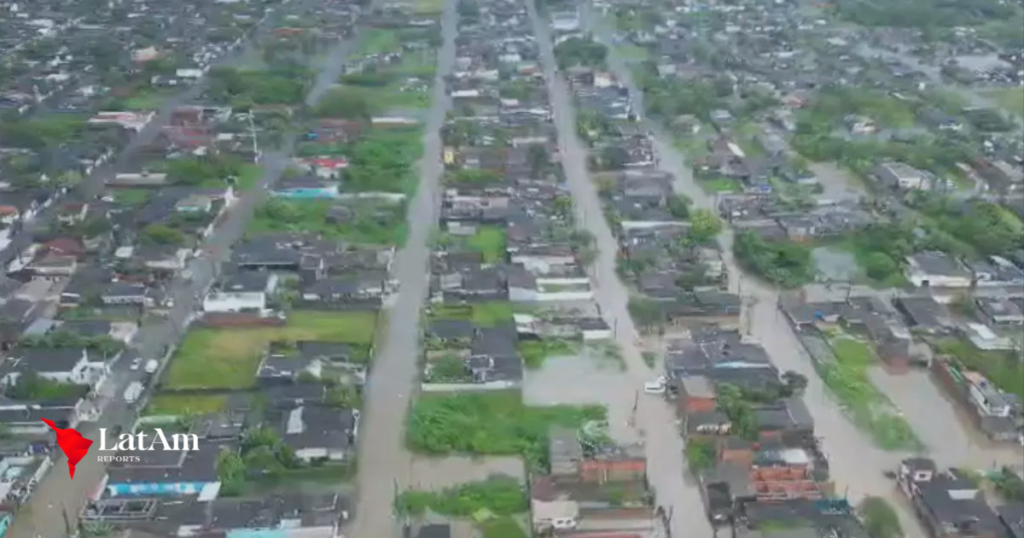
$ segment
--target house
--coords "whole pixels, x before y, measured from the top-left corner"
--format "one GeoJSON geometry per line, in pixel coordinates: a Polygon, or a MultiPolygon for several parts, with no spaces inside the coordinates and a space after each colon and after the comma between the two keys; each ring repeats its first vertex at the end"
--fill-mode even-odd
{"type": "Polygon", "coordinates": [[[262,312],[267,309],[268,298],[276,291],[278,280],[277,274],[266,271],[243,271],[232,274],[207,294],[203,301],[203,311],[208,312],[231,312],[254,311],[262,312]]]}
{"type": "Polygon", "coordinates": [[[907,264],[904,272],[908,280],[917,287],[952,288],[969,288],[972,284],[973,279],[971,274],[959,261],[945,253],[936,251],[927,251],[908,256],[906,260],[907,264]]]}
{"type": "Polygon", "coordinates": [[[146,285],[123,282],[112,282],[107,284],[100,294],[100,299],[105,306],[131,305],[144,307],[153,306],[155,302],[151,296],[146,285]]]}
{"type": "Polygon", "coordinates": [[[926,173],[903,163],[895,162],[881,163],[875,168],[874,173],[879,182],[885,186],[901,190],[926,190],[931,188],[931,179],[926,173]]]}
{"type": "Polygon", "coordinates": [[[316,405],[301,405],[285,412],[282,420],[278,427],[282,441],[293,449],[297,458],[305,462],[317,460],[343,461],[350,457],[355,447],[359,423],[359,411],[316,405]]]}
{"type": "Polygon", "coordinates": [[[1003,538],[1002,525],[988,506],[981,491],[966,477],[956,470],[939,472],[934,461],[926,458],[908,458],[901,462],[897,475],[897,481],[901,490],[912,503],[921,522],[932,538],[1003,538]]]}
{"type": "Polygon", "coordinates": [[[40,377],[57,383],[87,386],[95,386],[104,379],[110,370],[108,364],[99,357],[92,355],[84,348],[58,348],[56,349],[33,349],[15,350],[0,367],[0,384],[10,387],[17,384],[22,374],[32,372],[40,377]]]}
{"type": "Polygon", "coordinates": [[[1004,326],[1020,325],[1024,324],[1024,313],[1016,303],[1006,298],[998,297],[979,297],[974,300],[977,308],[977,315],[988,324],[995,327],[1004,326]]]}

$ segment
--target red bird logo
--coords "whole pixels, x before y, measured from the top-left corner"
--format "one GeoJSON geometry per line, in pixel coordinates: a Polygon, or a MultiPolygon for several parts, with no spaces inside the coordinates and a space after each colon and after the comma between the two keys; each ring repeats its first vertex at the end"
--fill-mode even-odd
{"type": "Polygon", "coordinates": [[[57,428],[53,421],[43,418],[42,421],[55,431],[57,444],[68,458],[68,463],[70,476],[73,480],[76,466],[87,453],[94,441],[84,438],[77,430],[69,428],[65,429],[57,428]]]}

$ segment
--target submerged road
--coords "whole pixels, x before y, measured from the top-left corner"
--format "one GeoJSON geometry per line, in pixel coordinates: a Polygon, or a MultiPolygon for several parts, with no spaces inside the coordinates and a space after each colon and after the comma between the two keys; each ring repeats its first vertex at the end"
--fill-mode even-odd
{"type": "MultiPolygon", "coordinates": [[[[629,425],[644,442],[648,463],[648,479],[656,495],[655,502],[670,514],[671,536],[691,538],[711,538],[714,533],[707,519],[699,491],[694,483],[685,479],[684,443],[678,431],[675,414],[663,399],[643,395],[643,385],[653,374],[644,362],[635,338],[637,334],[628,311],[628,292],[616,272],[617,241],[606,222],[596,186],[590,179],[587,167],[588,151],[577,138],[574,106],[569,89],[563,78],[557,74],[552,42],[548,25],[538,14],[532,1],[526,1],[540,50],[541,61],[551,100],[564,169],[575,206],[578,227],[594,234],[599,253],[592,267],[592,283],[596,298],[609,325],[616,327],[615,338],[626,362],[627,370],[619,393],[599,395],[610,405],[637,402],[634,424],[629,425]]],[[[613,431],[621,425],[612,425],[613,431]]]]}
{"type": "Polygon", "coordinates": [[[408,220],[410,233],[406,246],[399,250],[393,263],[394,277],[399,280],[400,288],[394,303],[387,311],[388,319],[384,340],[379,344],[367,382],[359,437],[358,490],[359,497],[355,520],[346,536],[357,538],[388,538],[399,535],[399,525],[393,514],[395,495],[411,484],[412,456],[406,449],[403,437],[408,409],[418,386],[418,367],[420,312],[429,291],[429,237],[439,215],[442,172],[440,131],[450,104],[445,82],[454,64],[458,19],[455,1],[447,1],[441,16],[443,43],[438,53],[438,68],[433,88],[433,102],[427,117],[423,156],[419,164],[419,181],[417,193],[409,206],[408,220]]]}

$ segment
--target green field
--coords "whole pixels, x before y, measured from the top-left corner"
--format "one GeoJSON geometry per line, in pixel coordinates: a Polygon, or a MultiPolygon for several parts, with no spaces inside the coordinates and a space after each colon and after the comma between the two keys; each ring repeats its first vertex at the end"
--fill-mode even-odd
{"type": "Polygon", "coordinates": [[[190,331],[176,353],[164,381],[164,387],[168,389],[238,389],[251,387],[264,350],[268,343],[276,341],[290,341],[315,340],[350,343],[368,346],[373,342],[378,314],[374,312],[329,312],[296,311],[289,313],[287,325],[280,327],[239,328],[226,329],[203,328],[190,331]]]}
{"type": "Polygon", "coordinates": [[[990,90],[986,93],[1000,105],[1004,109],[1018,116],[1024,116],[1024,88],[1002,88],[990,90]]]}
{"type": "Polygon", "coordinates": [[[153,397],[143,414],[151,416],[169,416],[192,415],[215,413],[225,410],[227,402],[227,395],[181,395],[161,394],[153,397]]]}

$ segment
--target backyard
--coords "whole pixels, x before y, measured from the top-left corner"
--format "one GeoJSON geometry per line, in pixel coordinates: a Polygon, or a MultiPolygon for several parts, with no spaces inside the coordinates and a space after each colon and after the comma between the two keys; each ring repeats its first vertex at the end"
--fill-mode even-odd
{"type": "Polygon", "coordinates": [[[992,98],[1004,109],[1018,116],[1024,116],[1024,89],[1016,87],[1014,88],[1000,88],[989,90],[988,94],[992,98]]]}
{"type": "Polygon", "coordinates": [[[347,204],[326,200],[292,200],[277,198],[268,201],[258,209],[248,231],[253,234],[302,231],[317,232],[328,238],[343,239],[353,244],[372,245],[403,245],[407,237],[404,203],[378,202],[367,200],[347,204]]]}
{"type": "Polygon", "coordinates": [[[501,301],[491,301],[464,305],[439,305],[431,308],[430,317],[434,319],[462,320],[467,319],[478,325],[486,327],[493,327],[512,323],[514,311],[512,306],[509,302],[501,301]]]}
{"type": "Polygon", "coordinates": [[[579,427],[589,420],[603,421],[606,416],[605,408],[598,406],[576,407],[567,406],[527,407],[518,391],[483,394],[427,395],[417,399],[409,415],[406,439],[409,449],[434,456],[454,454],[481,455],[518,455],[523,457],[530,468],[535,470],[548,468],[548,430],[553,424],[574,428],[579,427]]]}
{"type": "Polygon", "coordinates": [[[921,448],[921,443],[907,422],[899,413],[885,395],[880,392],[869,380],[868,369],[877,365],[879,360],[873,350],[865,343],[842,334],[833,334],[828,340],[836,359],[834,363],[821,365],[820,373],[823,380],[858,427],[868,432],[879,447],[885,450],[900,450],[921,448]]]}
{"type": "Polygon", "coordinates": [[[289,314],[287,324],[280,327],[236,328],[202,328],[190,331],[177,351],[161,386],[169,390],[206,389],[242,389],[251,387],[265,347],[271,342],[313,340],[337,342],[368,346],[373,342],[378,316],[377,312],[330,312],[294,311],[289,314]]]}
{"type": "Polygon", "coordinates": [[[485,226],[477,229],[474,235],[468,239],[468,246],[474,251],[481,253],[486,263],[494,263],[504,260],[506,253],[506,231],[501,228],[490,226],[485,226]]]}

